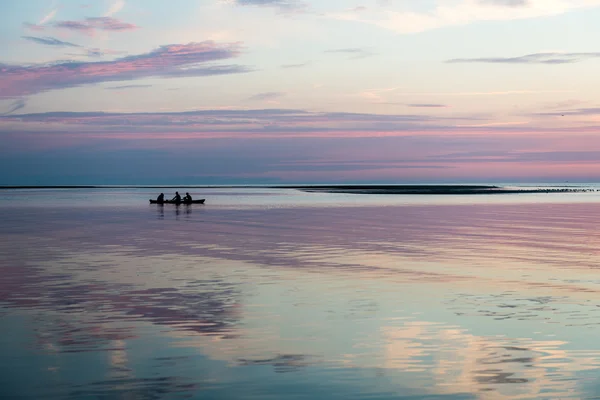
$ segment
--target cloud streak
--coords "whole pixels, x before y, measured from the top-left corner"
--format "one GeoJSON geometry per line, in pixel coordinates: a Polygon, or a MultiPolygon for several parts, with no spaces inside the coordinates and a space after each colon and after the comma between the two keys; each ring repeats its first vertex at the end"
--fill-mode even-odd
{"type": "Polygon", "coordinates": [[[356,59],[365,58],[376,54],[370,50],[362,48],[342,48],[338,49],[325,50],[325,53],[338,54],[344,54],[348,55],[350,59],[356,59]]]}
{"type": "Polygon", "coordinates": [[[281,68],[286,69],[301,68],[306,66],[310,64],[307,61],[306,63],[288,64],[284,64],[280,66],[281,68]]]}
{"type": "Polygon", "coordinates": [[[60,40],[53,37],[46,36],[44,37],[22,36],[22,38],[36,43],[49,46],[64,47],[81,47],[81,46],[73,43],[60,40]]]}
{"type": "Polygon", "coordinates": [[[553,65],[574,63],[589,59],[600,57],[600,52],[565,53],[550,52],[548,53],[536,53],[515,57],[494,57],[472,58],[460,58],[447,60],[446,63],[489,63],[512,64],[546,64],[553,65]]]}
{"type": "Polygon", "coordinates": [[[560,112],[538,113],[532,115],[536,116],[548,116],[552,117],[571,116],[593,116],[600,115],[600,107],[592,107],[588,108],[582,108],[571,110],[560,112]]]}
{"type": "Polygon", "coordinates": [[[7,116],[21,109],[23,109],[26,105],[26,101],[23,99],[18,99],[11,104],[9,108],[6,112],[0,114],[0,116],[7,116]]]}
{"type": "Polygon", "coordinates": [[[34,24],[26,22],[24,22],[23,25],[24,28],[29,30],[37,32],[41,32],[45,31],[46,27],[38,24],[34,24]]]}
{"type": "Polygon", "coordinates": [[[17,97],[52,90],[62,89],[105,82],[130,81],[150,77],[172,78],[177,77],[195,77],[250,72],[250,68],[239,65],[216,65],[211,62],[237,57],[241,52],[241,43],[218,44],[211,41],[196,43],[165,45],[147,53],[119,58],[111,61],[79,62],[75,61],[41,65],[16,65],[0,64],[0,98],[17,97]]]}
{"type": "Polygon", "coordinates": [[[43,25],[54,18],[58,10],[56,9],[55,9],[51,11],[39,21],[39,25],[43,25]]]}
{"type": "Polygon", "coordinates": [[[412,104],[407,104],[408,107],[417,108],[445,108],[449,106],[443,104],[425,103],[414,103],[412,104]]]}
{"type": "Polygon", "coordinates": [[[576,9],[588,8],[600,5],[600,0],[580,0],[560,1],[538,0],[439,0],[433,9],[423,10],[416,2],[405,2],[405,8],[401,11],[387,10],[372,14],[350,12],[327,14],[329,18],[349,21],[353,21],[371,24],[381,28],[403,34],[418,33],[450,26],[459,26],[482,21],[502,21],[537,18],[560,15],[576,9]],[[413,3],[415,4],[414,8],[410,8],[413,3]]]}
{"type": "Polygon", "coordinates": [[[479,4],[506,7],[523,7],[530,6],[531,4],[529,0],[479,0],[479,4]]]}
{"type": "Polygon", "coordinates": [[[96,33],[97,30],[117,32],[123,32],[138,29],[139,27],[133,24],[121,21],[121,20],[108,16],[96,17],[87,18],[82,21],[74,21],[70,20],[64,21],[58,21],[53,24],[54,27],[64,29],[70,30],[92,36],[96,33]]]}
{"type": "Polygon", "coordinates": [[[286,95],[286,93],[282,92],[267,92],[263,93],[260,93],[252,96],[247,99],[250,101],[271,101],[282,97],[286,95]]]}
{"type": "Polygon", "coordinates": [[[115,14],[121,10],[125,5],[125,1],[123,0],[116,0],[111,6],[105,15],[109,17],[115,14]]]}
{"type": "Polygon", "coordinates": [[[110,87],[104,88],[107,90],[122,90],[136,88],[145,88],[152,87],[152,85],[146,84],[142,84],[138,85],[124,85],[112,87],[110,87]]]}
{"type": "Polygon", "coordinates": [[[498,163],[524,163],[547,162],[557,163],[600,162],[600,154],[598,151],[576,150],[564,151],[546,150],[544,151],[502,151],[451,153],[443,155],[430,156],[430,158],[442,163],[462,163],[466,162],[473,163],[486,163],[492,161],[498,163]]]}
{"type": "Polygon", "coordinates": [[[306,3],[302,1],[296,0],[230,0],[226,2],[228,2],[238,6],[251,6],[270,7],[277,8],[281,12],[287,12],[285,13],[294,12],[301,12],[305,11],[308,7],[306,3]]]}
{"type": "Polygon", "coordinates": [[[110,136],[116,133],[127,136],[139,134],[168,138],[174,138],[180,135],[187,137],[299,137],[351,135],[358,136],[382,135],[389,136],[405,135],[410,132],[443,131],[452,131],[454,125],[459,121],[479,121],[473,118],[442,117],[416,114],[379,114],[336,112],[316,112],[299,109],[233,109],[229,110],[202,110],[179,112],[122,113],[88,112],[54,112],[27,114],[0,117],[0,124],[6,122],[19,129],[37,131],[42,125],[45,132],[71,133],[76,134],[83,131],[88,135],[94,133],[110,136]]]}

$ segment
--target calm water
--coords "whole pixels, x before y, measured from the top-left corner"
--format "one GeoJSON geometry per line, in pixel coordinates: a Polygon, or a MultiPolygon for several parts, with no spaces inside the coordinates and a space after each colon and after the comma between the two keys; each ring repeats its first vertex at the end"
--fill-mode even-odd
{"type": "Polygon", "coordinates": [[[206,206],[149,205],[147,199],[158,193],[150,189],[100,189],[92,190],[0,190],[0,398],[14,399],[592,399],[600,395],[600,193],[469,196],[392,196],[312,194],[289,190],[247,189],[194,189],[194,198],[207,198],[206,206]]]}

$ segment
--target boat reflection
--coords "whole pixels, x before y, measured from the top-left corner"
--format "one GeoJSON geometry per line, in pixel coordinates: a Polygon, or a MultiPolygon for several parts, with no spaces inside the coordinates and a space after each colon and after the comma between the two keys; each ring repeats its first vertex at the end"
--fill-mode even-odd
{"type": "MultiPolygon", "coordinates": [[[[188,218],[192,215],[193,205],[189,204],[175,204],[173,205],[168,205],[167,208],[173,208],[176,219],[182,214],[188,218]]],[[[158,219],[164,219],[165,215],[165,204],[151,204],[151,207],[156,207],[158,215],[158,219]]]]}

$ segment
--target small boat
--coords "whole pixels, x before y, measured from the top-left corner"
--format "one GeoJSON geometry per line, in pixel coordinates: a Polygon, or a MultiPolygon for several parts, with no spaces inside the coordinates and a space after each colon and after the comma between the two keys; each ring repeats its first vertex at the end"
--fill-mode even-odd
{"type": "Polygon", "coordinates": [[[178,205],[182,204],[186,205],[191,204],[204,204],[205,200],[205,199],[194,200],[190,201],[183,201],[177,202],[169,200],[167,200],[160,202],[156,200],[150,199],[150,204],[174,204],[178,205]]]}

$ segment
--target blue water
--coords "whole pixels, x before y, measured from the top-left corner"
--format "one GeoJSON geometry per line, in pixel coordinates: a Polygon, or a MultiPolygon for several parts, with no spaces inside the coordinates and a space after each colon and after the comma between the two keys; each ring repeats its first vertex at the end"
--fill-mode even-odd
{"type": "Polygon", "coordinates": [[[179,206],[147,204],[160,189],[123,188],[115,189],[74,189],[0,190],[0,355],[0,397],[13,399],[472,399],[594,398],[600,394],[600,270],[600,192],[456,196],[406,196],[309,193],[286,189],[238,188],[201,188],[190,190],[194,198],[206,198],[206,205],[179,206]]]}

